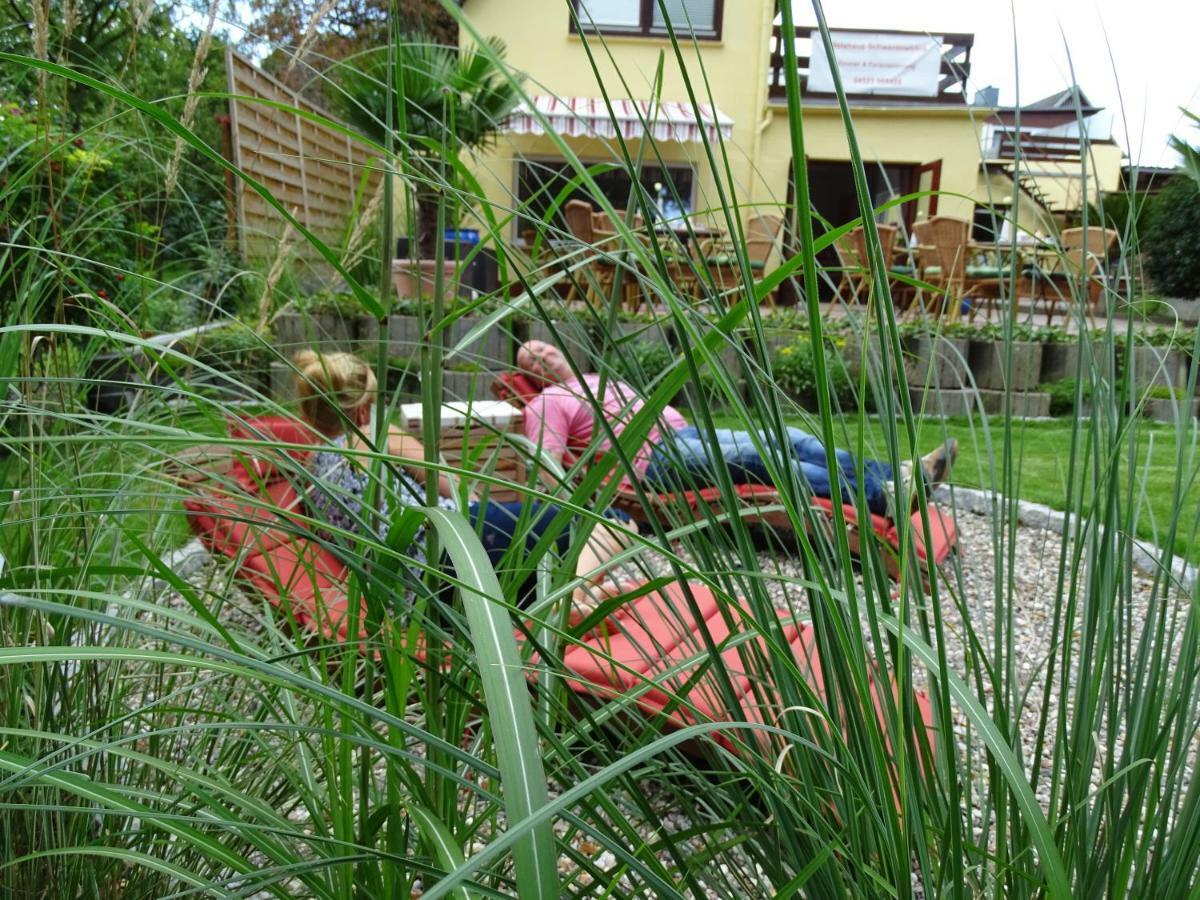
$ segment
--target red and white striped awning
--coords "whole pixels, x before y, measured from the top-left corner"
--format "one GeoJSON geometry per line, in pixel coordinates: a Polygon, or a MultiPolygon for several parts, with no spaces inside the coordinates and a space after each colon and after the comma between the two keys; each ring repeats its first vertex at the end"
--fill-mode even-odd
{"type": "Polygon", "coordinates": [[[522,104],[506,123],[505,131],[515,134],[543,134],[547,131],[542,118],[557,134],[578,137],[614,138],[619,134],[628,139],[644,137],[647,132],[657,141],[700,142],[702,134],[712,143],[718,142],[718,134],[728,140],[732,135],[733,120],[709,104],[691,105],[672,101],[626,100],[612,100],[612,113],[602,98],[539,96],[532,97],[532,110],[529,104],[522,104]]]}

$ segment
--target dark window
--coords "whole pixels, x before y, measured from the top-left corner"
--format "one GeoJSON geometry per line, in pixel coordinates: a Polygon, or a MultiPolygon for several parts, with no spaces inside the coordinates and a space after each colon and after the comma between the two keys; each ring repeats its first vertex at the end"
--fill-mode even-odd
{"type": "Polygon", "coordinates": [[[980,243],[995,243],[1003,222],[1002,214],[987,206],[976,205],[974,212],[971,235],[971,240],[980,243]]]}
{"type": "MultiPolygon", "coordinates": [[[[595,30],[606,33],[661,37],[668,34],[667,23],[680,35],[694,35],[699,38],[715,39],[720,37],[722,11],[725,0],[665,0],[661,8],[658,0],[576,0],[575,9],[578,19],[578,28],[587,31],[595,30]]],[[[571,29],[576,31],[576,22],[572,18],[571,29]]]]}
{"type": "MultiPolygon", "coordinates": [[[[563,189],[574,175],[574,169],[568,163],[551,161],[542,162],[525,160],[519,164],[517,189],[520,213],[518,220],[518,232],[521,237],[527,230],[544,227],[543,223],[550,225],[554,232],[546,237],[558,237],[565,233],[566,227],[561,215],[548,222],[548,212],[563,189]]],[[[638,181],[644,191],[645,201],[655,206],[660,205],[668,217],[690,213],[695,172],[689,167],[668,167],[665,171],[655,166],[641,168],[638,181]]],[[[631,204],[640,209],[633,197],[634,174],[622,167],[593,171],[593,177],[601,194],[617,209],[623,209],[631,204]]],[[[592,194],[584,187],[576,187],[563,199],[559,209],[570,199],[584,199],[599,209],[592,194]]]]}

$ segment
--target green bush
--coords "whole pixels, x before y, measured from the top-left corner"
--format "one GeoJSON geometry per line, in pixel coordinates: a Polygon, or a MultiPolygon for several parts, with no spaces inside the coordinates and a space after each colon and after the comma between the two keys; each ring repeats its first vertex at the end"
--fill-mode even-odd
{"type": "MultiPolygon", "coordinates": [[[[1077,383],[1074,378],[1067,378],[1056,381],[1042,384],[1038,386],[1038,391],[1050,394],[1050,403],[1049,412],[1051,416],[1067,416],[1076,412],[1075,403],[1077,383]]],[[[1084,382],[1082,398],[1085,403],[1090,398],[1090,386],[1089,382],[1084,382]]]]}
{"type": "MultiPolygon", "coordinates": [[[[773,368],[776,384],[808,409],[817,409],[818,405],[815,360],[812,343],[807,337],[800,337],[794,342],[779,349],[773,360],[773,368]]],[[[843,408],[851,408],[857,405],[851,378],[842,357],[827,347],[825,351],[825,361],[830,386],[834,395],[843,408]]]]}
{"type": "Polygon", "coordinates": [[[1200,189],[1195,182],[1183,177],[1174,177],[1158,196],[1151,211],[1143,245],[1146,252],[1145,270],[1156,291],[1167,296],[1191,298],[1200,296],[1200,255],[1195,252],[1196,235],[1200,233],[1200,189]]]}

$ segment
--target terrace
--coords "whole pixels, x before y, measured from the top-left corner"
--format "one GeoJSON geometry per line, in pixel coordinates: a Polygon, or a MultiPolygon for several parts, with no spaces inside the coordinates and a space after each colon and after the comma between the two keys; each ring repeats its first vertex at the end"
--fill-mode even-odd
{"type": "Polygon", "coordinates": [[[247,35],[272,35],[252,56],[225,50],[216,17],[150,7],[132,24],[95,0],[80,0],[79,18],[0,14],[15,49],[0,76],[0,309],[0,895],[26,898],[209,896],[399,897],[1144,896],[1196,894],[1200,685],[1196,590],[1200,545],[1200,337],[1173,296],[1198,297],[1199,150],[1177,141],[1189,170],[1123,173],[1105,116],[1076,86],[1017,110],[965,94],[994,35],[833,28],[830,59],[787,5],[761,0],[568,0],[551,16],[543,0],[476,0],[354,17],[323,3],[291,34],[295,10],[230,9],[247,35]],[[851,90],[852,124],[843,123],[829,87],[839,69],[851,90]],[[793,40],[801,77],[784,77],[783,44],[793,40]]]}

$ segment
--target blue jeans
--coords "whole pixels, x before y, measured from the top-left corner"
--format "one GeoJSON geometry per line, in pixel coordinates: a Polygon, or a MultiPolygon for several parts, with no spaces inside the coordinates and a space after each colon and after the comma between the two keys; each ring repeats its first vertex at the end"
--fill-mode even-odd
{"type": "MultiPolygon", "coordinates": [[[[765,461],[756,447],[751,432],[716,428],[716,447],[711,446],[695,426],[664,433],[663,441],[654,447],[645,477],[649,485],[671,489],[690,483],[712,484],[714,480],[714,464],[724,464],[735,484],[767,484],[771,481],[765,461]]],[[[819,439],[797,428],[787,428],[787,434],[794,456],[795,469],[808,485],[814,495],[827,498],[831,496],[831,480],[824,447],[819,439]]],[[[885,483],[893,479],[891,467],[879,461],[865,460],[864,465],[864,487],[868,506],[872,512],[886,515],[885,483]]],[[[857,489],[854,457],[847,451],[838,448],[834,453],[840,472],[840,483],[844,499],[852,501],[857,489]]],[[[775,445],[775,435],[761,430],[757,435],[760,443],[768,447],[775,445]]]]}
{"type": "MultiPolygon", "coordinates": [[[[513,542],[526,504],[519,502],[502,502],[489,499],[485,505],[477,501],[470,504],[468,511],[469,519],[480,535],[484,548],[493,567],[497,567],[513,542]]],[[[532,550],[559,512],[559,508],[551,504],[533,503],[526,514],[525,549],[527,553],[532,550]]],[[[534,600],[535,578],[531,578],[520,588],[518,604],[524,607],[534,600]]],[[[568,551],[570,544],[570,529],[565,527],[556,539],[556,548],[560,554],[568,551]]],[[[630,516],[617,510],[609,510],[605,515],[609,518],[627,522],[630,516]]]]}

